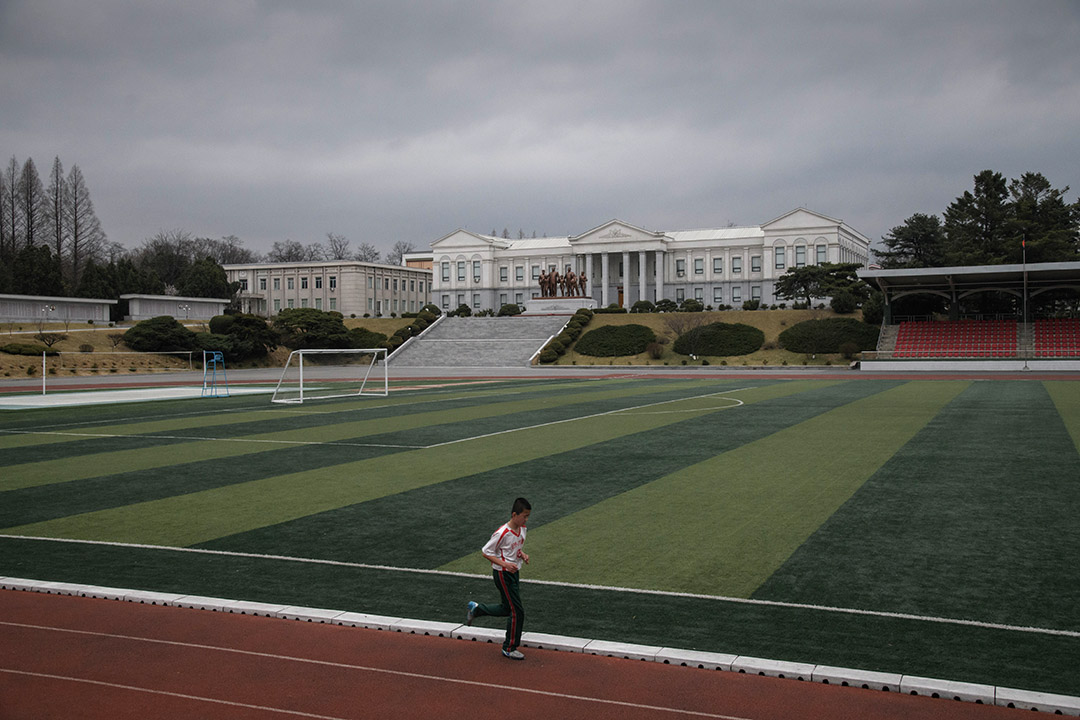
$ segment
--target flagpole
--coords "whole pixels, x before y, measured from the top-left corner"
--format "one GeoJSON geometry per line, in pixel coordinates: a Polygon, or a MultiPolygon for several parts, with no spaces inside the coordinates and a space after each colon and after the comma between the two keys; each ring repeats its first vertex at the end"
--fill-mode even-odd
{"type": "MultiPolygon", "coordinates": [[[[1027,308],[1028,298],[1026,264],[1026,237],[1022,237],[1022,258],[1023,290],[1023,320],[1025,329],[1029,337],[1032,337],[1028,323],[1028,310],[1027,308]]],[[[1029,370],[1028,363],[1028,357],[1029,353],[1024,352],[1024,364],[1023,371],[1029,370]]]]}

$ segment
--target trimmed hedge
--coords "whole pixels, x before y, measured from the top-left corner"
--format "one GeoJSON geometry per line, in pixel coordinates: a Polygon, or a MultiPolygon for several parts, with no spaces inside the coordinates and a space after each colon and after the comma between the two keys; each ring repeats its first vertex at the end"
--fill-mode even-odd
{"type": "Polygon", "coordinates": [[[59,352],[43,345],[37,345],[26,343],[10,343],[0,347],[0,352],[14,355],[31,356],[39,356],[43,353],[49,356],[54,356],[59,354],[59,352]]]}
{"type": "Polygon", "coordinates": [[[760,349],[764,343],[764,334],[760,329],[741,323],[734,324],[717,322],[695,328],[679,336],[672,345],[673,352],[684,355],[732,356],[747,355],[760,349]]]}
{"type": "Polygon", "coordinates": [[[877,327],[872,326],[853,318],[830,318],[817,320],[807,320],[789,328],[780,334],[779,339],[785,350],[801,353],[838,353],[842,344],[853,343],[861,350],[872,350],[876,348],[879,331],[877,327]]]}
{"type": "Polygon", "coordinates": [[[644,352],[648,345],[656,340],[655,334],[650,328],[636,324],[612,325],[595,329],[584,334],[576,344],[575,349],[578,353],[595,357],[609,357],[635,355],[644,352]]]}

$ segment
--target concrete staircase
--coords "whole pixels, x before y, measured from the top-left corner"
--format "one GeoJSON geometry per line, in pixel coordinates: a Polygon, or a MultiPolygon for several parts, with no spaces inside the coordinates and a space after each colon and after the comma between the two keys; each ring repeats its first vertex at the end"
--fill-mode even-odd
{"type": "Polygon", "coordinates": [[[420,338],[415,339],[390,357],[389,364],[395,367],[518,367],[526,365],[534,354],[545,344],[549,337],[558,333],[569,320],[570,316],[514,316],[516,317],[445,318],[420,338]]]}

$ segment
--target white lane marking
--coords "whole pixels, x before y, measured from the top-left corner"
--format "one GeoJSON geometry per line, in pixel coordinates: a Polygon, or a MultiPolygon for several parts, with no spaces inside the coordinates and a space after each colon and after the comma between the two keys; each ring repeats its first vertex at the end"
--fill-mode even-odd
{"type": "MultiPolygon", "coordinates": [[[[591,696],[578,695],[524,687],[477,681],[432,674],[412,672],[293,656],[197,643],[174,641],[120,634],[89,631],[14,622],[0,621],[0,625],[47,631],[76,634],[199,649],[308,664],[409,678],[529,694],[667,713],[733,720],[750,720],[749,718],[623,701],[591,696]]],[[[130,687],[135,690],[202,699],[195,696],[185,696],[170,692],[130,687]]],[[[77,678],[61,678],[106,685],[110,683],[77,678]]],[[[33,674],[29,672],[0,668],[0,671],[33,674]]],[[[293,711],[264,708],[273,711],[300,714],[293,711]]],[[[213,701],[246,706],[240,703],[207,699],[213,701]]],[[[306,715],[321,718],[326,716],[306,715]]]]}
{"type": "MultiPolygon", "coordinates": [[[[945,624],[1053,636],[1080,638],[1080,631],[1013,625],[965,619],[843,607],[684,592],[565,582],[536,579],[522,579],[521,583],[579,589],[708,600],[729,603],[804,610],[945,624]]],[[[55,542],[213,555],[347,567],[359,569],[491,580],[490,575],[421,568],[411,568],[333,560],[219,550],[80,539],[0,534],[0,539],[8,539],[55,542]]]]}

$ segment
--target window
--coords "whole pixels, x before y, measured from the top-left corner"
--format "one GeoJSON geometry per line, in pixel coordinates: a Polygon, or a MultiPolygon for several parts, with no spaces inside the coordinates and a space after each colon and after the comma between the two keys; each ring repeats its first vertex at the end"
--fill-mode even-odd
{"type": "Polygon", "coordinates": [[[761,273],[761,256],[751,256],[751,272],[761,273]]]}
{"type": "Polygon", "coordinates": [[[264,277],[259,279],[259,289],[264,292],[267,288],[267,279],[264,277]]]}
{"type": "Polygon", "coordinates": [[[374,279],[372,276],[368,276],[367,281],[367,286],[370,290],[374,288],[374,279]]]}
{"type": "Polygon", "coordinates": [[[504,266],[500,266],[499,272],[499,276],[500,282],[508,282],[508,267],[504,266]]]}
{"type": "Polygon", "coordinates": [[[248,289],[248,280],[245,278],[241,278],[239,282],[240,284],[240,290],[246,292],[248,289]]]}
{"type": "Polygon", "coordinates": [[[337,286],[337,280],[336,276],[329,276],[329,290],[334,291],[337,286]]]}
{"type": "Polygon", "coordinates": [[[315,289],[323,289],[323,277],[318,275],[315,279],[315,286],[314,284],[315,289]]]}
{"type": "Polygon", "coordinates": [[[521,283],[524,279],[524,266],[515,266],[515,280],[521,283]]]}
{"type": "Polygon", "coordinates": [[[795,266],[798,268],[804,267],[806,263],[806,250],[805,246],[796,246],[795,251],[795,266]]]}
{"type": "Polygon", "coordinates": [[[294,278],[291,277],[286,280],[288,290],[293,290],[294,288],[294,278]]]}
{"type": "Polygon", "coordinates": [[[473,293],[473,307],[479,310],[480,304],[480,293],[473,293]]]}
{"type": "Polygon", "coordinates": [[[305,277],[303,277],[300,281],[301,284],[300,287],[305,290],[308,289],[309,282],[309,278],[305,277]]]}
{"type": "Polygon", "coordinates": [[[678,288],[676,291],[676,302],[681,304],[685,299],[685,290],[682,288],[678,288]]]}
{"type": "Polygon", "coordinates": [[[415,292],[416,288],[416,281],[414,280],[410,280],[409,283],[409,288],[410,292],[415,292]]]}
{"type": "Polygon", "coordinates": [[[713,273],[717,275],[721,275],[723,271],[723,262],[722,258],[713,258],[713,273]]]}
{"type": "Polygon", "coordinates": [[[682,277],[685,275],[685,271],[686,263],[685,259],[676,259],[676,273],[677,277],[682,277]]]}
{"type": "Polygon", "coordinates": [[[499,296],[500,308],[503,304],[504,305],[508,304],[508,295],[505,293],[501,293],[499,296]]]}
{"type": "Polygon", "coordinates": [[[393,286],[393,291],[397,292],[398,288],[398,279],[396,278],[392,280],[393,286]]]}
{"type": "Polygon", "coordinates": [[[458,293],[457,296],[457,306],[459,307],[464,304],[465,304],[465,297],[464,293],[458,293]]]}
{"type": "Polygon", "coordinates": [[[274,305],[274,310],[275,314],[279,313],[281,309],[281,303],[280,299],[276,299],[273,301],[274,305]]]}
{"type": "Polygon", "coordinates": [[[742,265],[742,257],[741,256],[737,257],[733,257],[731,261],[731,273],[741,273],[742,265]]]}
{"type": "Polygon", "coordinates": [[[823,264],[827,262],[827,246],[823,245],[818,245],[816,248],[817,264],[823,264]]]}
{"type": "Polygon", "coordinates": [[[373,298],[369,297],[367,299],[367,308],[369,311],[373,310],[373,298]]]}
{"type": "Polygon", "coordinates": [[[280,278],[274,278],[273,281],[273,290],[277,291],[280,290],[280,278]]]}
{"type": "MultiPolygon", "coordinates": [[[[442,296],[442,301],[441,305],[444,310],[448,310],[450,302],[450,297],[447,293],[442,296]]],[[[447,272],[448,274],[448,269],[447,272]]]]}
{"type": "Polygon", "coordinates": [[[315,298],[315,308],[318,310],[322,310],[322,298],[315,298]]]}
{"type": "Polygon", "coordinates": [[[457,266],[457,281],[465,281],[465,261],[458,261],[457,266]]]}
{"type": "Polygon", "coordinates": [[[301,307],[305,308],[308,307],[308,298],[302,298],[301,301],[301,307]]]}
{"type": "Polygon", "coordinates": [[[723,289],[719,286],[715,286],[713,293],[713,303],[718,306],[723,303],[723,289]]]}
{"type": "Polygon", "coordinates": [[[473,261],[473,281],[478,284],[481,280],[481,261],[473,261]]]}
{"type": "Polygon", "coordinates": [[[336,300],[336,298],[332,297],[330,298],[329,299],[329,310],[333,311],[337,309],[336,300]]]}
{"type": "Polygon", "coordinates": [[[515,303],[519,305],[521,305],[523,301],[522,299],[523,297],[522,293],[515,293],[515,303]]]}
{"type": "Polygon", "coordinates": [[[393,303],[393,311],[396,312],[399,310],[399,300],[394,298],[393,303]]]}
{"type": "Polygon", "coordinates": [[[761,286],[751,286],[751,300],[760,301],[761,299],[761,286]]]}
{"type": "Polygon", "coordinates": [[[293,299],[288,299],[287,302],[287,307],[291,309],[295,307],[293,299]]]}
{"type": "Polygon", "coordinates": [[[703,288],[699,287],[694,288],[694,294],[695,300],[700,301],[698,302],[703,302],[703,288]]]}
{"type": "Polygon", "coordinates": [[[388,278],[384,278],[384,290],[390,290],[390,279],[388,278]]]}
{"type": "Polygon", "coordinates": [[[786,251],[784,247],[776,247],[774,253],[775,264],[774,262],[775,269],[784,269],[786,261],[786,251]]]}
{"type": "Polygon", "coordinates": [[[742,302],[742,298],[741,287],[736,286],[732,288],[731,296],[733,305],[737,305],[742,302]]]}
{"type": "Polygon", "coordinates": [[[704,260],[700,258],[694,259],[694,271],[695,275],[700,275],[704,274],[704,260]]]}
{"type": "Polygon", "coordinates": [[[450,266],[448,262],[443,262],[442,265],[442,278],[441,278],[443,282],[449,282],[450,278],[450,266]]]}
{"type": "Polygon", "coordinates": [[[420,280],[422,281],[419,281],[419,292],[422,293],[424,292],[424,281],[420,280]]]}
{"type": "Polygon", "coordinates": [[[533,280],[539,279],[540,269],[540,265],[531,265],[531,276],[533,280]]]}

